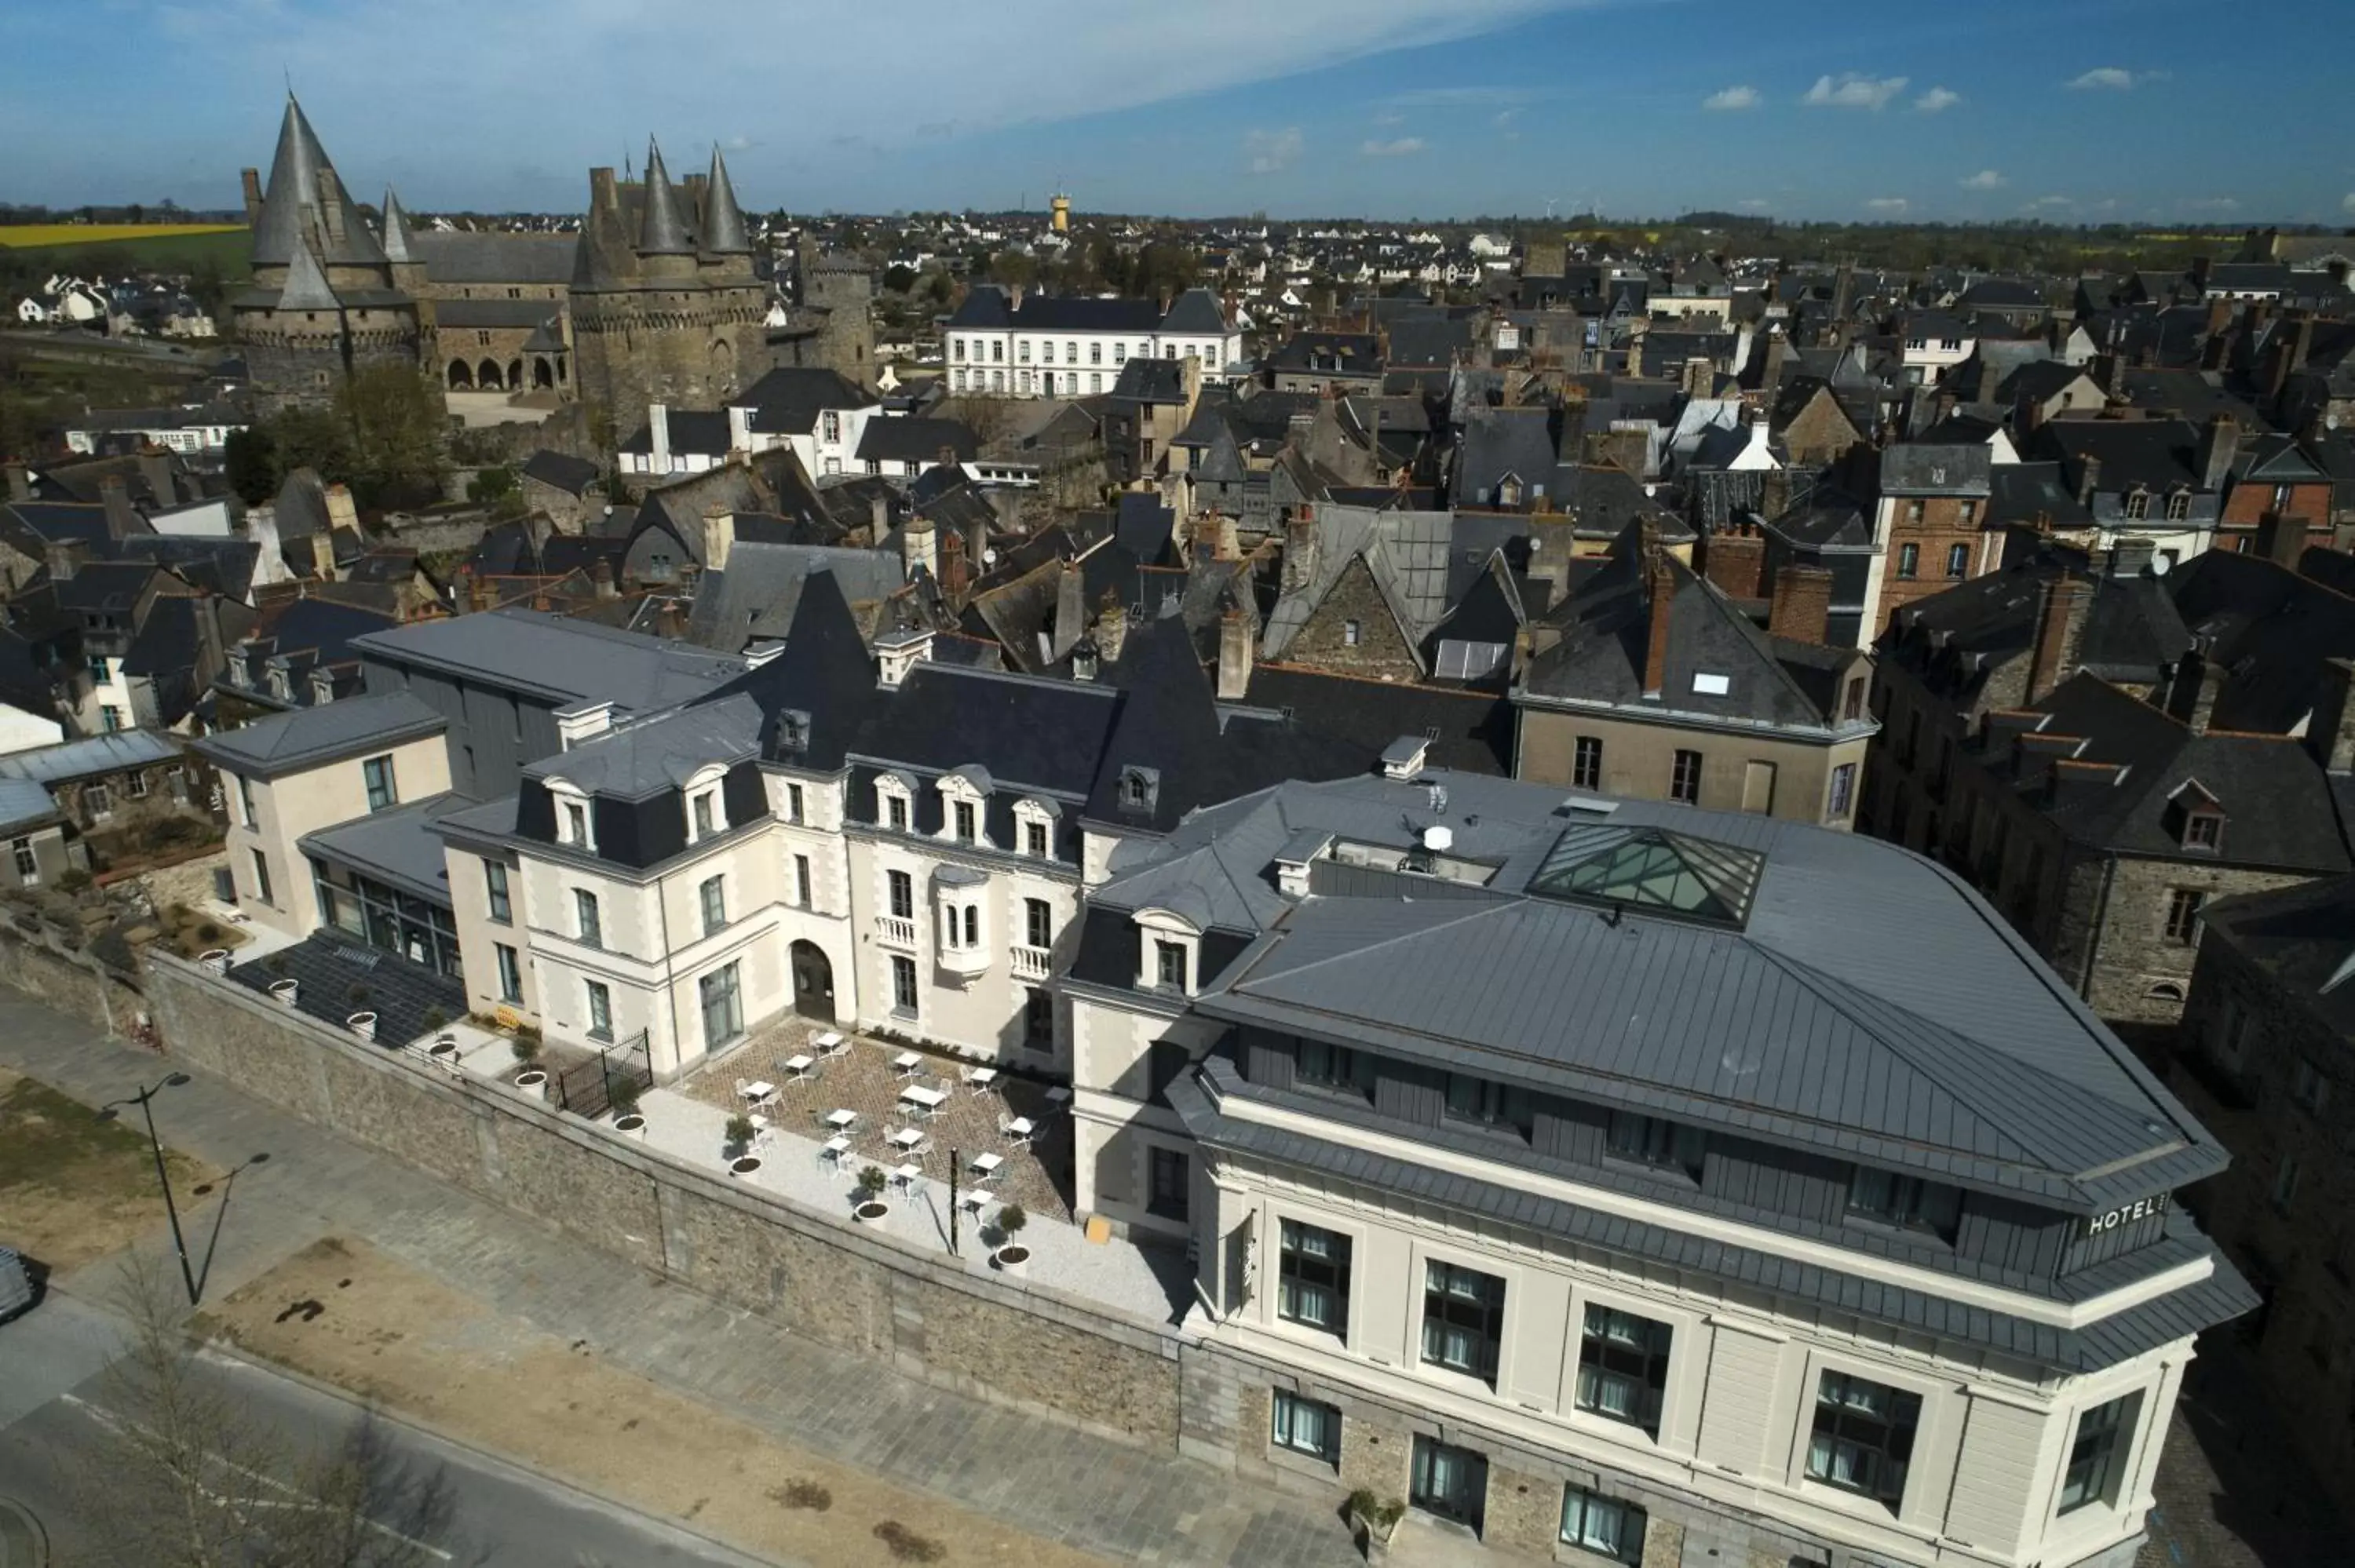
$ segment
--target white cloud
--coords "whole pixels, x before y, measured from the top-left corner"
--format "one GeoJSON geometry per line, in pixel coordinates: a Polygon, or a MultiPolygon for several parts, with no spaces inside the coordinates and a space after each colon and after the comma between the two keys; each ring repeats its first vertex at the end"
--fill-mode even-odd
{"type": "Polygon", "coordinates": [[[1942,86],[1934,86],[1914,101],[1914,108],[1919,111],[1926,113],[1937,113],[1964,101],[1964,95],[1942,86]]]}
{"type": "Polygon", "coordinates": [[[1277,173],[1297,162],[1304,149],[1304,137],[1299,126],[1273,131],[1255,129],[1244,135],[1242,147],[1248,171],[1255,175],[1277,173]]]}
{"type": "Polygon", "coordinates": [[[2178,207],[2189,212],[2209,212],[2228,213],[2239,210],[2240,204],[2236,198],[2226,196],[2217,196],[2205,198],[2185,198],[2179,201],[2178,207]]]}
{"type": "Polygon", "coordinates": [[[2157,70],[2138,72],[2125,68],[2106,66],[2089,69],[2064,84],[2068,89],[2079,90],[2129,90],[2138,86],[2165,79],[2168,73],[2157,70]]]}
{"type": "Polygon", "coordinates": [[[1960,181],[1963,188],[1973,190],[1992,190],[2001,187],[2007,183],[2004,175],[1993,169],[1984,169],[1960,181]]]}
{"type": "Polygon", "coordinates": [[[1704,110],[1723,111],[1751,110],[1760,107],[1764,98],[1756,88],[1747,85],[1734,85],[1710,95],[1702,101],[1704,110]]]}
{"type": "Polygon", "coordinates": [[[1879,111],[1902,92],[1911,79],[1905,77],[1873,78],[1856,73],[1845,73],[1837,79],[1823,74],[1800,101],[1806,105],[1867,109],[1879,111]]]}
{"type": "Polygon", "coordinates": [[[2073,207],[2076,205],[2073,199],[2062,195],[2046,195],[2024,204],[2022,211],[2030,213],[2073,207]]]}
{"type": "Polygon", "coordinates": [[[1425,150],[1426,143],[1422,137],[1407,136],[1388,141],[1368,140],[1361,144],[1360,151],[1362,155],[1369,157],[1395,157],[1413,155],[1425,150]]]}
{"type": "Polygon", "coordinates": [[[2342,198],[2341,206],[2342,209],[2351,214],[2355,214],[2355,193],[2350,193],[2342,198]]]}
{"type": "Polygon", "coordinates": [[[1541,95],[1533,89],[1500,84],[1471,84],[1413,89],[1389,95],[1383,101],[1400,107],[1432,108],[1524,104],[1534,101],[1541,95]]]}
{"type": "Polygon", "coordinates": [[[1890,197],[1868,198],[1863,204],[1865,207],[1876,212],[1894,214],[1905,211],[1911,204],[1906,197],[1890,197]]]}

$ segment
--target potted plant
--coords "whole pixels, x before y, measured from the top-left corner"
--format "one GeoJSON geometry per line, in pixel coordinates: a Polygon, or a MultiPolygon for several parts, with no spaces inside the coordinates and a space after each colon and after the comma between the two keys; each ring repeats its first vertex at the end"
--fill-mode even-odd
{"type": "Polygon", "coordinates": [[[641,1087],[634,1079],[625,1079],[611,1086],[609,1100],[614,1128],[628,1137],[641,1140],[645,1138],[645,1118],[637,1109],[642,1092],[641,1087]]]}
{"type": "Polygon", "coordinates": [[[528,1065],[534,1062],[541,1051],[541,1039],[536,1033],[527,1034],[518,1033],[511,1042],[511,1054],[519,1065],[528,1065]]]}
{"type": "Polygon", "coordinates": [[[219,948],[207,948],[198,955],[197,963],[218,976],[226,976],[230,966],[230,956],[228,949],[219,948]]]}
{"type": "Polygon", "coordinates": [[[289,977],[272,980],[269,986],[269,994],[282,1005],[291,1009],[296,1006],[300,985],[299,980],[289,977]]]}
{"type": "Polygon", "coordinates": [[[1361,1487],[1350,1492],[1344,1508],[1355,1540],[1369,1563],[1385,1561],[1390,1539],[1404,1511],[1404,1504],[1398,1499],[1380,1499],[1370,1489],[1361,1487]]]}
{"type": "Polygon", "coordinates": [[[725,1148],[732,1153],[741,1155],[747,1150],[754,1137],[756,1129],[749,1115],[739,1113],[730,1117],[725,1125],[724,1133],[725,1148]]]}
{"type": "Polygon", "coordinates": [[[881,1195],[888,1181],[886,1174],[879,1167],[870,1164],[862,1169],[857,1179],[856,1191],[859,1196],[853,1209],[853,1219],[862,1223],[877,1223],[887,1217],[890,1211],[881,1195]]]}
{"type": "Polygon", "coordinates": [[[363,1041],[374,1041],[378,1015],[371,1011],[359,1011],[347,1015],[346,1026],[363,1041]]]}
{"type": "Polygon", "coordinates": [[[1027,1224],[1027,1214],[1019,1204],[1008,1202],[1001,1208],[996,1219],[996,1226],[1002,1240],[993,1255],[993,1261],[1002,1272],[1019,1275],[1024,1271],[1030,1255],[1029,1249],[1016,1239],[1027,1224]]]}

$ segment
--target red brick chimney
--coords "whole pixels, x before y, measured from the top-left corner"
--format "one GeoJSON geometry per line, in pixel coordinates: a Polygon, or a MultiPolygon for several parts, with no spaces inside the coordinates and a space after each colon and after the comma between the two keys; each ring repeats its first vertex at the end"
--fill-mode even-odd
{"type": "Polygon", "coordinates": [[[1665,685],[1671,624],[1671,608],[1677,584],[1673,567],[1666,554],[1652,554],[1646,556],[1645,574],[1648,632],[1642,694],[1652,699],[1660,696],[1665,685]]]}
{"type": "Polygon", "coordinates": [[[1754,600],[1764,593],[1764,540],[1761,532],[1746,524],[1729,524],[1707,534],[1702,546],[1702,566],[1704,577],[1731,598],[1754,600]]]}
{"type": "Polygon", "coordinates": [[[2026,702],[2038,703],[2076,673],[2086,609],[2090,599],[2090,584],[2065,576],[2043,586],[2031,648],[2026,702]]]}
{"type": "Polygon", "coordinates": [[[1828,641],[1832,579],[1829,570],[1822,567],[1786,565],[1777,569],[1773,584],[1768,630],[1774,637],[1821,646],[1828,641]]]}

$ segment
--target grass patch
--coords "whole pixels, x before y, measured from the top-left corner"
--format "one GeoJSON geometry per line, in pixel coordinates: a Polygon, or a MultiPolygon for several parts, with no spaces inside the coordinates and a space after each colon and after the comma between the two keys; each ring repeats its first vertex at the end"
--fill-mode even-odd
{"type": "Polygon", "coordinates": [[[250,275],[251,232],[243,226],[111,226],[45,225],[0,227],[0,255],[61,270],[102,270],[110,273],[134,268],[164,272],[197,273],[208,269],[224,280],[242,280],[250,275]]]}
{"type": "MultiPolygon", "coordinates": [[[[36,1081],[0,1074],[0,1238],[55,1270],[69,1269],[119,1249],[164,1222],[164,1210],[144,1125],[133,1111],[132,1121],[101,1121],[95,1111],[36,1081]]],[[[166,1152],[175,1189],[184,1203],[192,1202],[194,1187],[218,1175],[198,1162],[166,1152]]]]}
{"type": "Polygon", "coordinates": [[[937,1563],[946,1556],[946,1549],[940,1542],[917,1533],[896,1520],[887,1520],[875,1526],[872,1534],[882,1542],[895,1561],[925,1563],[937,1563]]]}

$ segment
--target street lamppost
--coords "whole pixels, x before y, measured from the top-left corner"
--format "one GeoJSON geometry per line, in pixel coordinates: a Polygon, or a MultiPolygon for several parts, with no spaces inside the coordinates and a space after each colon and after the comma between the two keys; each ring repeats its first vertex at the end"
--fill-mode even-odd
{"type": "Polygon", "coordinates": [[[101,1119],[114,1119],[120,1107],[136,1104],[143,1112],[177,1256],[191,1307],[197,1305],[198,1288],[189,1259],[169,1181],[165,1160],[155,1128],[150,1102],[164,1087],[183,1086],[190,1081],[186,1073],[174,1072],[155,1085],[142,1089],[139,1094],[108,1102],[100,1108],[101,1119]]]}

